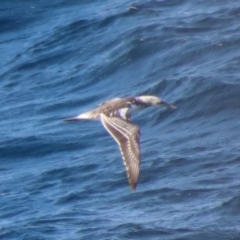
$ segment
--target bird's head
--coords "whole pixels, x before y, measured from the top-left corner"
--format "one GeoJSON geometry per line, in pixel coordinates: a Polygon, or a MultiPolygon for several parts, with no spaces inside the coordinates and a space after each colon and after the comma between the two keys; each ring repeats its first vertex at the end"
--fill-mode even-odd
{"type": "Polygon", "coordinates": [[[148,106],[158,106],[156,105],[164,106],[168,108],[174,109],[177,107],[173,105],[165,102],[160,98],[155,96],[151,96],[147,95],[149,96],[141,96],[137,97],[137,100],[147,105],[148,106]]]}

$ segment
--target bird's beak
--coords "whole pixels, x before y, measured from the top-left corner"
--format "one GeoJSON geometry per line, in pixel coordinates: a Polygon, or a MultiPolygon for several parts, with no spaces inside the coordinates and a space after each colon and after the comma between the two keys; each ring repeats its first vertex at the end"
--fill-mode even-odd
{"type": "Polygon", "coordinates": [[[177,108],[175,105],[167,103],[163,101],[161,101],[160,105],[164,106],[168,108],[175,109],[177,108]]]}

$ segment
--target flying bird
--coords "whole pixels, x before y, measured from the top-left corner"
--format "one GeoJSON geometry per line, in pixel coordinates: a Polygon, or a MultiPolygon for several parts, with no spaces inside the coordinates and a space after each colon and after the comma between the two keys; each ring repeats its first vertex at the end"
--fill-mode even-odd
{"type": "Polygon", "coordinates": [[[164,106],[173,109],[177,108],[173,105],[162,101],[162,99],[155,96],[137,96],[139,97],[115,98],[102,103],[96,108],[92,110],[81,114],[75,117],[71,118],[65,119],[65,121],[69,121],[92,120],[100,120],[102,124],[107,131],[112,136],[119,146],[121,152],[127,175],[130,187],[134,190],[136,189],[140,168],[140,142],[139,144],[140,133],[139,126],[131,122],[131,114],[137,110],[153,106],[164,106]]]}

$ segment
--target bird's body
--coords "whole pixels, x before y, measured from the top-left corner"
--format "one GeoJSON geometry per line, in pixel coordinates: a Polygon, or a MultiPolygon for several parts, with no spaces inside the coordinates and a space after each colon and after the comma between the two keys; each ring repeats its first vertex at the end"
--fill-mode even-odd
{"type": "Polygon", "coordinates": [[[131,114],[137,110],[151,106],[164,105],[170,108],[175,108],[175,106],[164,102],[159,98],[154,96],[142,96],[138,97],[117,98],[104,102],[98,107],[92,110],[79,115],[77,117],[66,119],[66,121],[76,121],[85,119],[94,120],[100,120],[105,128],[118,144],[121,151],[128,178],[129,183],[132,189],[135,190],[137,182],[139,176],[140,154],[140,149],[139,142],[140,134],[139,127],[131,122],[131,114]]]}

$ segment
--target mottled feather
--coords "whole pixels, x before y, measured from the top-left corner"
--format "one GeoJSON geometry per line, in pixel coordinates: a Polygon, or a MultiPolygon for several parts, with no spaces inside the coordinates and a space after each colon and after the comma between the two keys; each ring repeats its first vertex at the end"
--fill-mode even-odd
{"type": "Polygon", "coordinates": [[[128,178],[129,184],[134,191],[136,188],[137,182],[139,175],[140,155],[139,138],[140,134],[139,127],[136,125],[128,122],[118,117],[108,117],[101,113],[101,122],[105,128],[115,140],[118,144],[121,151],[128,178]]]}

